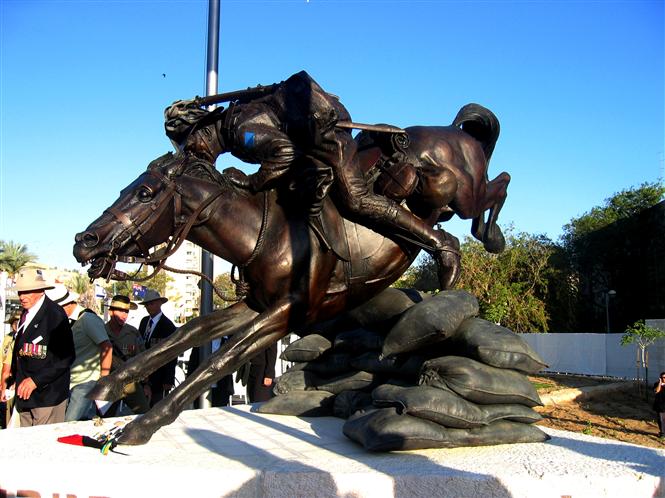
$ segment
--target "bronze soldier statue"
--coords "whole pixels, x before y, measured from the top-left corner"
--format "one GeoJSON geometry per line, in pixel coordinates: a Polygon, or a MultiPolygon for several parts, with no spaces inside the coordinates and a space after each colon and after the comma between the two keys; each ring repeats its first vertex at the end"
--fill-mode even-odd
{"type": "Polygon", "coordinates": [[[236,168],[229,168],[225,172],[237,186],[256,192],[276,187],[295,166],[298,173],[315,170],[313,200],[310,209],[315,214],[331,186],[335,202],[342,214],[351,220],[371,227],[388,236],[393,235],[412,236],[433,255],[438,265],[440,288],[445,289],[453,286],[459,274],[460,257],[458,239],[442,230],[433,228],[400,204],[384,196],[375,194],[369,187],[358,162],[357,145],[348,128],[337,127],[336,123],[351,121],[350,114],[335,96],[324,91],[304,70],[282,82],[268,87],[264,95],[255,98],[234,100],[226,109],[221,107],[211,111],[202,110],[198,101],[177,101],[165,111],[165,124],[166,134],[180,150],[187,151],[213,163],[220,154],[227,152],[247,163],[260,164],[259,171],[248,176],[236,168]]]}

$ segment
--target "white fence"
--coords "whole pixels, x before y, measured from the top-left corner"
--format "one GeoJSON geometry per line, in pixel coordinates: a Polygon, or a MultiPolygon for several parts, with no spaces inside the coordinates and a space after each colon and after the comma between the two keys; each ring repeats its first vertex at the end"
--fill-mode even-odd
{"type": "MultiPolygon", "coordinates": [[[[548,333],[542,334],[520,334],[539,355],[545,360],[549,367],[546,371],[617,377],[631,379],[637,378],[637,360],[638,348],[636,344],[632,344],[624,346],[620,344],[622,334],[562,333],[548,333]]],[[[647,349],[649,356],[649,382],[655,382],[659,373],[665,370],[665,339],[660,339],[647,349]]]]}

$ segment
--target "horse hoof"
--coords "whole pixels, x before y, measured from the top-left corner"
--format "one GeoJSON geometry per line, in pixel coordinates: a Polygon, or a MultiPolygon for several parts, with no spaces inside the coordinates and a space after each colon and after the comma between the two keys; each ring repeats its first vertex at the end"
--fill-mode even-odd
{"type": "Polygon", "coordinates": [[[494,254],[498,254],[504,251],[505,247],[505,239],[500,228],[497,225],[495,230],[488,231],[485,235],[483,242],[483,245],[486,251],[494,254]]]}
{"type": "Polygon", "coordinates": [[[110,376],[106,376],[99,379],[93,388],[87,395],[88,399],[111,401],[116,401],[123,397],[123,386],[112,380],[110,376]]]}
{"type": "Polygon", "coordinates": [[[140,418],[131,422],[123,429],[122,433],[118,439],[118,444],[129,445],[142,445],[147,443],[151,439],[153,432],[148,429],[142,424],[140,422],[140,418]]]}

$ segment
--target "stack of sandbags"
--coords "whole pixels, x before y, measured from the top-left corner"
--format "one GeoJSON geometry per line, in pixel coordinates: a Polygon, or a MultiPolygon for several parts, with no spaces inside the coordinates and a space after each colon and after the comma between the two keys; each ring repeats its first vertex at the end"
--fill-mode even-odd
{"type": "Polygon", "coordinates": [[[464,291],[444,291],[430,298],[413,292],[389,288],[374,299],[334,320],[313,328],[311,333],[292,343],[282,354],[282,359],[293,362],[293,366],[275,382],[275,397],[258,408],[263,413],[309,416],[333,415],[348,419],[343,430],[348,437],[373,451],[383,451],[544,441],[548,436],[532,424],[541,418],[531,407],[541,404],[538,395],[525,374],[538,372],[547,365],[516,333],[478,318],[478,304],[476,298],[464,291]]]}

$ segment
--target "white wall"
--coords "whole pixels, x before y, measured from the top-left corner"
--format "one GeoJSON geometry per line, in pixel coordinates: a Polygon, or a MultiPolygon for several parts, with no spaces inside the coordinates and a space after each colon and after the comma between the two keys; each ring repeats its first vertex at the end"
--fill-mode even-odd
{"type": "MultiPolygon", "coordinates": [[[[634,344],[624,346],[620,344],[622,334],[607,334],[575,333],[555,334],[551,333],[541,334],[521,334],[522,338],[545,360],[549,367],[546,371],[617,377],[633,379],[637,377],[637,371],[636,364],[638,347],[634,344]]],[[[665,339],[661,339],[647,349],[649,356],[649,382],[655,382],[659,373],[665,370],[665,339]]]]}

